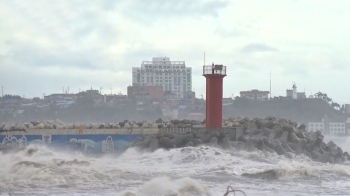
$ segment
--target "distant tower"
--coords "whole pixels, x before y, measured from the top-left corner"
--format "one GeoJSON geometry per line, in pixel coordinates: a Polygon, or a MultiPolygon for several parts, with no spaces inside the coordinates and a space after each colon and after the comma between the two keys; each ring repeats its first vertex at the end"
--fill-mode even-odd
{"type": "Polygon", "coordinates": [[[211,63],[213,64],[208,66],[204,65],[203,68],[203,75],[206,79],[206,127],[209,128],[222,128],[222,117],[223,113],[222,109],[223,105],[222,106],[223,96],[223,79],[226,75],[226,66],[220,65],[214,65],[214,63],[211,63]]]}
{"type": "Polygon", "coordinates": [[[297,99],[297,87],[295,83],[295,81],[292,88],[293,88],[293,99],[297,99]]]}

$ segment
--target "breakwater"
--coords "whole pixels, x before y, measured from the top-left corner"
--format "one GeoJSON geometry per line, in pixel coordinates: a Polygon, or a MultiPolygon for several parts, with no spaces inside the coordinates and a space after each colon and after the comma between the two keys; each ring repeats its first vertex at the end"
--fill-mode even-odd
{"type": "Polygon", "coordinates": [[[327,143],[323,142],[324,136],[320,131],[312,132],[308,132],[305,125],[296,123],[289,120],[273,117],[269,117],[264,119],[234,118],[227,119],[224,123],[226,127],[219,129],[213,129],[209,130],[204,128],[184,133],[168,133],[160,132],[156,135],[150,135],[137,138],[131,145],[142,150],[154,150],[160,148],[170,149],[173,148],[179,148],[189,146],[197,146],[205,144],[231,150],[234,149],[250,151],[258,150],[273,153],[293,159],[297,155],[303,155],[308,157],[317,162],[330,163],[341,163],[350,160],[350,156],[348,152],[344,152],[342,148],[332,141],[327,143]]]}
{"type": "Polygon", "coordinates": [[[183,128],[204,127],[204,121],[189,120],[185,119],[183,120],[179,120],[175,119],[175,120],[164,121],[160,118],[153,122],[145,122],[147,121],[140,122],[130,121],[126,120],[122,122],[116,123],[63,123],[62,121],[58,120],[51,121],[47,120],[39,121],[34,121],[27,123],[6,123],[0,126],[0,132],[14,132],[19,131],[19,132],[23,131],[24,132],[30,130],[30,131],[39,130],[50,130],[54,129],[59,130],[71,130],[76,129],[81,131],[84,130],[100,130],[115,129],[128,130],[163,129],[179,128],[183,128]]]}
{"type": "Polygon", "coordinates": [[[86,151],[86,146],[90,145],[96,148],[96,143],[101,143],[101,149],[114,148],[108,152],[114,151],[115,147],[123,144],[123,149],[130,146],[144,150],[153,151],[159,148],[169,149],[190,146],[210,145],[227,149],[232,149],[250,151],[258,150],[266,152],[275,153],[291,158],[297,155],[305,155],[315,161],[327,163],[341,163],[350,159],[350,155],[332,141],[326,143],[323,141],[324,136],[320,131],[312,132],[308,132],[305,125],[290,121],[285,119],[273,117],[269,117],[264,119],[254,118],[255,119],[243,118],[231,118],[223,120],[223,128],[217,129],[206,129],[204,126],[205,121],[183,120],[173,120],[165,121],[158,119],[153,122],[141,122],[125,121],[118,123],[94,123],[84,124],[78,123],[66,124],[58,120],[52,121],[33,122],[22,124],[5,124],[1,126],[1,135],[6,136],[3,140],[3,144],[13,140],[13,143],[23,143],[23,140],[27,141],[28,137],[37,142],[40,136],[43,143],[50,143],[55,141],[59,143],[77,143],[84,144],[86,151]],[[13,139],[13,135],[18,137],[22,136],[20,139],[16,138],[13,139]]]}

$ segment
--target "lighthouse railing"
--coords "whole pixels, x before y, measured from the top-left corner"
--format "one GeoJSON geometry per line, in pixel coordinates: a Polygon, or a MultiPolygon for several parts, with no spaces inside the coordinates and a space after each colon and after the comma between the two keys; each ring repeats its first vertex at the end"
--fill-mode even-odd
{"type": "Polygon", "coordinates": [[[213,65],[215,66],[210,65],[206,65],[204,66],[203,67],[203,75],[212,75],[210,74],[218,75],[222,75],[226,76],[226,66],[220,65],[213,65]]]}

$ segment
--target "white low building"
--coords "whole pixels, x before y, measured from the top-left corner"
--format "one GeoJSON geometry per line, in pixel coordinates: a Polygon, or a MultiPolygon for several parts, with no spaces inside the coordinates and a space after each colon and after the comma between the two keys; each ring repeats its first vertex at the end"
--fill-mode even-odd
{"type": "Polygon", "coordinates": [[[314,131],[312,132],[318,131],[322,131],[320,132],[324,133],[324,123],[322,122],[309,122],[308,125],[308,131],[314,131]]]}
{"type": "Polygon", "coordinates": [[[320,131],[324,134],[335,135],[348,135],[350,134],[350,129],[348,128],[349,130],[347,130],[346,122],[331,122],[325,123],[325,122],[322,118],[322,122],[309,122],[307,125],[307,130],[310,131],[314,132],[316,131],[320,131]]]}
{"type": "Polygon", "coordinates": [[[346,132],[345,127],[345,123],[329,123],[329,134],[332,135],[344,135],[346,132]]]}

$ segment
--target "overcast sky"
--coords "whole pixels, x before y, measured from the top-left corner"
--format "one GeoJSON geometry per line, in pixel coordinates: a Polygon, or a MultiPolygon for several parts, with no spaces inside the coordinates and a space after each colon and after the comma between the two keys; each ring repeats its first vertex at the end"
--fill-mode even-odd
{"type": "Polygon", "coordinates": [[[150,60],[155,56],[168,56],[172,60],[184,60],[193,70],[193,88],[198,97],[205,94],[205,80],[202,75],[203,53],[206,52],[206,60],[208,64],[212,62],[224,64],[228,69],[228,75],[224,80],[224,96],[238,95],[239,91],[252,89],[269,90],[269,72],[272,71],[272,96],[285,95],[285,91],[295,80],[299,91],[306,91],[306,95],[320,91],[325,92],[338,103],[350,103],[350,11],[350,2],[346,0],[233,0],[229,1],[219,0],[121,0],[78,1],[68,0],[53,1],[41,0],[0,0],[0,85],[4,86],[4,94],[16,94],[27,97],[42,96],[42,94],[60,93],[69,86],[72,93],[91,88],[98,89],[103,88],[102,93],[119,92],[126,93],[126,87],[131,84],[131,67],[140,65],[143,60],[150,60]]]}

